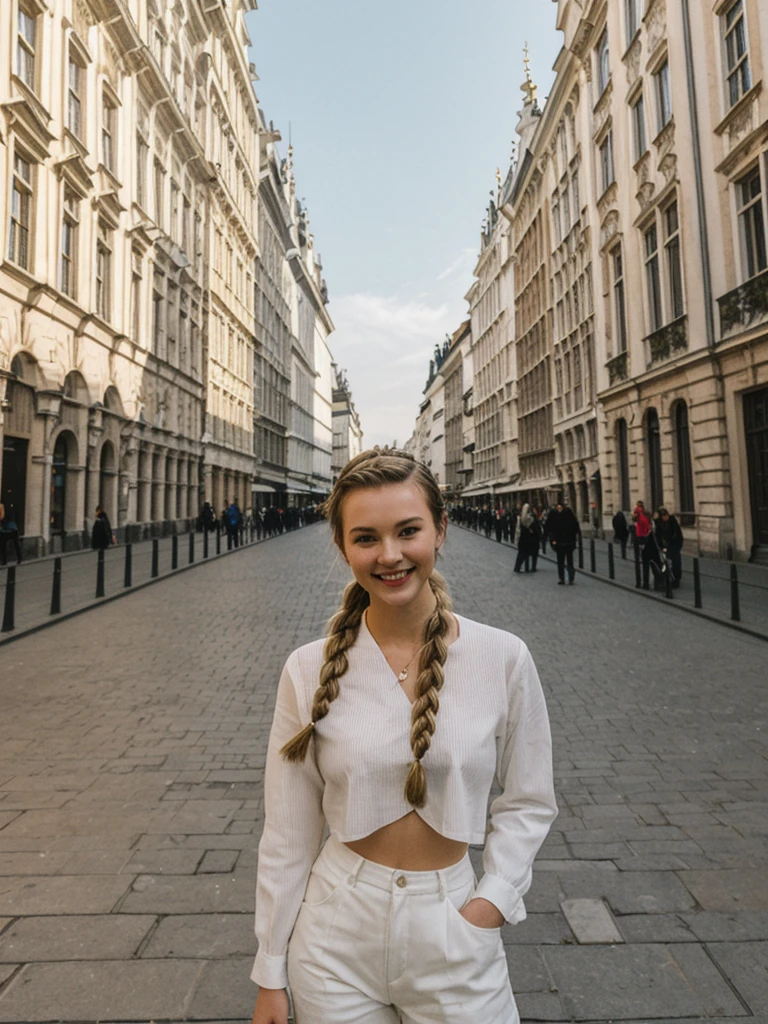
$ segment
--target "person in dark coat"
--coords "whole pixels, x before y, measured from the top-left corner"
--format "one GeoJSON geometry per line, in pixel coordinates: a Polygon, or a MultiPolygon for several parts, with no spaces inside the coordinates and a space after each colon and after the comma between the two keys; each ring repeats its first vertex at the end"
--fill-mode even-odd
{"type": "Polygon", "coordinates": [[[670,514],[666,507],[659,507],[658,516],[655,527],[656,539],[663,552],[670,559],[672,574],[672,587],[679,587],[682,573],[682,565],[681,552],[684,540],[682,530],[676,517],[670,514]]]}
{"type": "Polygon", "coordinates": [[[22,562],[22,555],[14,505],[9,504],[7,508],[4,504],[0,503],[0,565],[6,566],[7,562],[7,548],[9,543],[13,543],[18,565],[22,562]]]}
{"type": "Polygon", "coordinates": [[[240,530],[242,522],[242,514],[236,499],[233,498],[231,503],[226,510],[224,518],[227,537],[227,544],[228,550],[232,550],[233,544],[236,549],[239,545],[240,537],[240,530]]]}
{"type": "Polygon", "coordinates": [[[530,505],[526,503],[523,508],[517,524],[516,539],[518,550],[514,571],[520,573],[524,565],[525,572],[530,572],[530,560],[535,548],[536,558],[538,554],[538,538],[534,533],[534,523],[537,522],[534,512],[530,505]]]}
{"type": "Polygon", "coordinates": [[[614,533],[614,541],[620,545],[622,559],[626,559],[627,542],[629,537],[629,530],[626,518],[623,511],[619,509],[614,516],[612,521],[612,525],[614,533]]]}
{"type": "Polygon", "coordinates": [[[563,585],[565,581],[565,571],[567,566],[568,578],[568,584],[573,585],[575,578],[575,571],[573,561],[573,552],[581,532],[579,523],[572,510],[559,499],[555,509],[548,516],[546,525],[548,537],[557,557],[558,585],[563,585]]]}
{"type": "Polygon", "coordinates": [[[106,550],[112,543],[112,531],[109,519],[106,513],[101,506],[97,506],[95,512],[95,518],[92,530],[91,545],[93,550],[106,550]]]}
{"type": "Polygon", "coordinates": [[[495,537],[497,542],[502,543],[504,510],[500,507],[496,509],[494,516],[494,523],[495,537]]]}

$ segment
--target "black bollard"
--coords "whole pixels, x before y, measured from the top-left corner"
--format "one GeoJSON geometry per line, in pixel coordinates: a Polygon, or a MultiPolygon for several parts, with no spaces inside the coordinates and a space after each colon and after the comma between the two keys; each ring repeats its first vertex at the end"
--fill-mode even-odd
{"type": "Polygon", "coordinates": [[[52,593],[50,613],[52,615],[60,614],[61,610],[61,585],[62,563],[61,557],[55,557],[54,562],[52,585],[52,593]]]}
{"type": "Polygon", "coordinates": [[[668,600],[673,598],[671,569],[668,560],[665,569],[665,596],[668,600]]]}
{"type": "Polygon", "coordinates": [[[731,612],[731,621],[740,621],[740,611],[737,566],[732,563],[730,569],[731,612]]]}
{"type": "Polygon", "coordinates": [[[579,532],[578,543],[578,568],[583,570],[584,566],[583,539],[581,532],[579,532]]]}
{"type": "Polygon", "coordinates": [[[153,539],[152,544],[152,552],[151,575],[152,578],[157,578],[159,574],[159,543],[158,539],[153,539]]]}
{"type": "Polygon", "coordinates": [[[188,560],[190,565],[194,562],[195,552],[195,536],[194,532],[190,532],[189,537],[189,556],[188,560]]]}
{"type": "Polygon", "coordinates": [[[592,574],[596,574],[596,556],[595,543],[594,538],[590,538],[590,570],[592,574]]]}
{"type": "Polygon", "coordinates": [[[15,627],[15,587],[16,567],[12,566],[7,569],[4,609],[2,628],[1,632],[11,632],[15,627]]]}
{"type": "Polygon", "coordinates": [[[132,586],[132,543],[127,543],[125,547],[124,583],[124,588],[128,588],[132,586]]]}
{"type": "Polygon", "coordinates": [[[97,562],[97,579],[95,596],[97,599],[105,597],[104,574],[104,549],[99,547],[97,562]]]}
{"type": "Polygon", "coordinates": [[[694,602],[694,607],[699,609],[703,608],[702,599],[700,569],[699,559],[694,556],[693,561],[694,602]]]}
{"type": "Polygon", "coordinates": [[[607,547],[608,553],[608,563],[609,579],[614,581],[615,577],[614,548],[612,543],[609,543],[607,547]]]}
{"type": "Polygon", "coordinates": [[[221,529],[219,524],[217,522],[216,533],[216,553],[218,556],[221,552],[221,529]]]}
{"type": "Polygon", "coordinates": [[[206,528],[203,533],[203,556],[206,560],[209,556],[209,532],[206,528]]]}
{"type": "Polygon", "coordinates": [[[641,588],[641,575],[640,552],[639,544],[635,544],[634,547],[635,573],[635,585],[637,589],[641,588]]]}
{"type": "Polygon", "coordinates": [[[171,566],[172,570],[178,569],[178,537],[175,533],[172,537],[172,562],[171,566]]]}

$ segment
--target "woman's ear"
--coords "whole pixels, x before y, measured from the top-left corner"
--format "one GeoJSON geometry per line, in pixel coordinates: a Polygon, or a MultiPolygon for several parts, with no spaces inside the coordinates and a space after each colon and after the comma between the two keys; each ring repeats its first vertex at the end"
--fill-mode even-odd
{"type": "Polygon", "coordinates": [[[437,531],[436,547],[436,551],[438,551],[445,541],[448,523],[448,517],[445,511],[441,514],[440,524],[437,531]]]}

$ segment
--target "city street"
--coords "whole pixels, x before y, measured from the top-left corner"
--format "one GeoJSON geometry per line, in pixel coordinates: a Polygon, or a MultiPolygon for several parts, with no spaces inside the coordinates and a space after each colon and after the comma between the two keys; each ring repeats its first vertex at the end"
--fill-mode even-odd
{"type": "MultiPolygon", "coordinates": [[[[255,948],[252,920],[257,841],[262,827],[263,763],[278,673],[289,650],[321,634],[348,574],[323,525],[315,525],[191,570],[3,647],[0,656],[0,1022],[249,1022],[256,992],[248,977],[255,948]]],[[[763,641],[579,574],[574,587],[557,587],[555,565],[543,560],[536,575],[512,575],[516,550],[451,527],[442,564],[460,613],[521,634],[533,651],[550,704],[560,814],[537,862],[526,922],[504,929],[512,981],[524,1022],[768,1021],[768,645],[763,641]]]]}

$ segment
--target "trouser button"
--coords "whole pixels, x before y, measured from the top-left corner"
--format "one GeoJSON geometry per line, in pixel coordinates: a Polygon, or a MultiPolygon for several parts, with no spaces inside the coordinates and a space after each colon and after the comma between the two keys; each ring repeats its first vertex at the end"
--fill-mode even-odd
{"type": "Polygon", "coordinates": [[[407,880],[406,880],[405,876],[401,875],[396,878],[396,885],[400,888],[405,888],[407,884],[407,880]]]}

